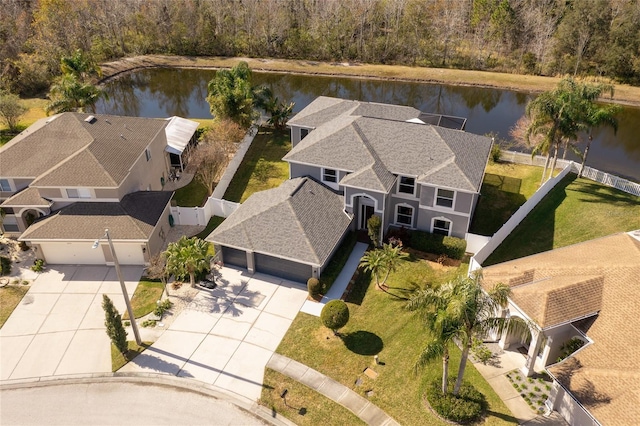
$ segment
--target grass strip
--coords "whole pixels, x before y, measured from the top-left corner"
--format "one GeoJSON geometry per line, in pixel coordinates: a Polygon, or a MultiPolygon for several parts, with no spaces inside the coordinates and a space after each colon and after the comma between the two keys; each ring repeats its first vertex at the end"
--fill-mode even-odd
{"type": "MultiPolygon", "coordinates": [[[[161,297],[164,291],[164,285],[161,281],[141,280],[138,285],[131,299],[131,304],[134,312],[135,318],[140,318],[152,312],[157,306],[157,302],[161,297]]],[[[128,312],[125,311],[122,317],[123,320],[128,320],[129,318],[128,312]]]]}
{"type": "Polygon", "coordinates": [[[112,343],[111,347],[112,372],[116,372],[130,361],[132,360],[150,346],[151,346],[152,342],[142,342],[142,345],[137,345],[135,341],[127,341],[128,347],[127,355],[123,355],[112,343]]]}
{"type": "Polygon", "coordinates": [[[342,406],[310,388],[282,374],[267,368],[265,373],[260,403],[269,408],[274,412],[284,416],[296,424],[302,426],[308,425],[312,426],[321,424],[327,426],[360,425],[366,424],[354,414],[342,406]],[[281,396],[282,392],[287,389],[286,400],[286,406],[281,396]]]}
{"type": "Polygon", "coordinates": [[[7,285],[7,286],[0,288],[0,328],[1,328],[28,291],[29,287],[16,285],[7,285]]]}

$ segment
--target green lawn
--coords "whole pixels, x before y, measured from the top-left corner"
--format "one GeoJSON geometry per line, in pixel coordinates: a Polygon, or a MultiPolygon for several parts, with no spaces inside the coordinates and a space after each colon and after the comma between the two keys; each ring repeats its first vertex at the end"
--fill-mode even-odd
{"type": "Polygon", "coordinates": [[[111,352],[112,368],[112,372],[115,372],[121,368],[130,361],[132,360],[152,344],[152,342],[142,342],[142,345],[138,346],[135,341],[127,341],[128,347],[128,351],[125,358],[122,353],[119,352],[115,345],[111,344],[111,352]]]}
{"type": "Polygon", "coordinates": [[[577,179],[576,174],[569,174],[547,195],[482,265],[486,266],[565,246],[620,232],[626,232],[640,228],[640,198],[597,183],[587,179],[577,179]]]}
{"type": "Polygon", "coordinates": [[[189,184],[176,190],[173,198],[178,206],[185,207],[199,207],[203,205],[206,198],[207,198],[208,194],[207,188],[200,182],[194,178],[189,184]]]}
{"type": "Polygon", "coordinates": [[[507,163],[495,163],[487,166],[480,196],[469,233],[492,236],[537,189],[540,183],[542,172],[540,167],[507,163]]]}
{"type": "MultiPolygon", "coordinates": [[[[334,337],[332,333],[321,325],[319,318],[302,313],[298,315],[278,348],[277,352],[303,363],[329,376],[362,395],[369,390],[373,390],[373,395],[369,399],[402,424],[413,425],[445,425],[424,406],[423,398],[426,387],[431,381],[441,376],[441,360],[436,360],[418,373],[414,374],[413,366],[428,337],[424,328],[415,314],[404,309],[406,303],[402,298],[416,288],[443,282],[466,270],[468,264],[462,264],[459,268],[434,266],[427,262],[412,257],[403,263],[389,278],[390,291],[400,297],[395,297],[376,289],[368,275],[362,273],[357,282],[363,284],[349,295],[350,321],[342,331],[343,338],[334,337]],[[373,368],[379,375],[374,381],[362,373],[367,366],[373,368]],[[383,365],[373,365],[373,357],[377,353],[383,365]],[[359,377],[363,381],[359,387],[354,384],[359,377]]],[[[516,421],[500,399],[472,365],[468,365],[465,377],[487,396],[490,406],[486,425],[510,424],[516,421]]],[[[317,393],[311,392],[305,396],[304,404],[319,410],[332,412],[338,406],[317,393]]],[[[279,379],[268,373],[265,377],[265,388],[261,397],[264,402],[273,401],[279,379]]],[[[460,353],[457,348],[452,348],[450,367],[452,376],[456,374],[460,353]]],[[[301,421],[294,413],[283,409],[282,413],[295,422],[301,421]]]]}
{"type": "Polygon", "coordinates": [[[325,426],[366,425],[356,415],[342,406],[331,401],[305,385],[275,371],[267,368],[264,377],[265,390],[262,394],[261,404],[284,415],[300,426],[312,426],[321,425],[325,426]],[[286,397],[287,407],[280,396],[284,389],[289,390],[286,397]]]}
{"type": "MultiPolygon", "coordinates": [[[[157,281],[141,280],[138,285],[131,299],[131,304],[136,318],[142,317],[152,312],[157,306],[156,302],[160,299],[164,291],[164,283],[157,281]]],[[[128,312],[124,312],[123,317],[123,320],[129,320],[128,312]]]]}
{"type": "Polygon", "coordinates": [[[216,228],[225,220],[225,218],[216,216],[212,216],[209,221],[205,229],[199,233],[194,236],[197,237],[201,239],[204,239],[216,228]]]}
{"type": "Polygon", "coordinates": [[[271,129],[260,128],[258,133],[247,152],[240,166],[234,176],[223,198],[230,201],[243,202],[252,194],[256,192],[276,187],[289,178],[289,171],[288,164],[281,159],[291,149],[290,132],[274,133],[271,129]],[[261,158],[265,165],[261,171],[255,168],[261,158]],[[260,179],[257,175],[262,175],[260,179]]]}
{"type": "Polygon", "coordinates": [[[27,292],[29,288],[28,286],[12,285],[8,285],[0,289],[0,329],[4,324],[27,292]]]}

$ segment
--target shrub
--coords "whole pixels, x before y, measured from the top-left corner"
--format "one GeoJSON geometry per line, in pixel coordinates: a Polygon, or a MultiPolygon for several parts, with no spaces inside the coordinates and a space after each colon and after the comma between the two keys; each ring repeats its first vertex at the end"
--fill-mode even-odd
{"type": "Polygon", "coordinates": [[[157,304],[157,306],[154,310],[154,314],[159,317],[163,317],[162,316],[166,310],[170,309],[172,305],[172,303],[169,299],[165,299],[165,300],[157,304]]]}
{"type": "Polygon", "coordinates": [[[308,293],[311,297],[315,297],[319,295],[321,293],[322,287],[322,286],[320,282],[317,278],[313,278],[313,277],[308,279],[307,283],[308,293]]]}
{"type": "Polygon", "coordinates": [[[380,229],[382,224],[380,216],[376,215],[372,215],[367,221],[367,225],[368,235],[371,240],[374,247],[378,247],[380,244],[380,229]]]}
{"type": "Polygon", "coordinates": [[[559,362],[566,358],[582,347],[586,343],[578,337],[573,337],[561,346],[561,351],[560,355],[556,361],[559,362]]]}
{"type": "Polygon", "coordinates": [[[476,358],[485,365],[486,365],[489,360],[493,357],[493,353],[487,346],[483,344],[483,342],[474,337],[471,349],[475,358],[476,358]]]}
{"type": "Polygon", "coordinates": [[[157,322],[158,321],[152,320],[144,320],[146,321],[142,322],[141,326],[145,328],[150,327],[155,327],[157,322]]]}
{"type": "Polygon", "coordinates": [[[31,267],[31,270],[35,272],[42,272],[44,268],[44,260],[40,259],[36,259],[31,267]]]}
{"type": "Polygon", "coordinates": [[[338,334],[337,330],[338,330],[346,325],[349,319],[349,311],[346,303],[341,300],[332,300],[324,306],[321,312],[321,320],[324,326],[325,326],[333,331],[336,336],[338,334]]]}
{"type": "MultiPolygon", "coordinates": [[[[479,419],[488,408],[488,404],[484,395],[477,390],[468,382],[464,382],[460,389],[459,395],[455,396],[451,393],[443,394],[441,390],[441,384],[440,380],[434,380],[431,385],[427,387],[426,397],[432,409],[445,419],[460,423],[469,423],[479,419]]],[[[453,386],[455,379],[451,377],[449,386],[453,386]]]]}
{"type": "Polygon", "coordinates": [[[10,274],[12,261],[8,258],[6,257],[0,256],[0,263],[1,273],[0,275],[6,275],[10,274]]]}
{"type": "Polygon", "coordinates": [[[534,389],[534,391],[539,392],[541,391],[541,388],[537,386],[535,386],[534,389]]]}
{"type": "Polygon", "coordinates": [[[421,231],[414,231],[410,233],[409,245],[414,249],[439,255],[442,254],[454,259],[462,259],[466,250],[466,242],[464,239],[436,234],[432,234],[421,231]]]}
{"type": "Polygon", "coordinates": [[[492,163],[496,163],[500,161],[502,154],[502,150],[498,144],[494,143],[492,146],[490,154],[490,160],[492,163]]]}

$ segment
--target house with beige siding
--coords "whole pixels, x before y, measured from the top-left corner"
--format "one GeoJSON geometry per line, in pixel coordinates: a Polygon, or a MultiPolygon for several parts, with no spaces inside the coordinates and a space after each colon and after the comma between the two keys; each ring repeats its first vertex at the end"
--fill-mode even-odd
{"type": "Polygon", "coordinates": [[[112,262],[106,250],[90,250],[91,244],[109,227],[119,260],[124,264],[143,264],[148,262],[150,255],[160,250],[169,224],[168,218],[171,193],[162,191],[171,176],[174,167],[183,167],[182,154],[195,140],[196,123],[176,117],[167,120],[67,112],[39,120],[0,149],[0,206],[4,213],[2,228],[4,234],[16,237],[33,245],[39,257],[50,263],[101,264],[112,262]]]}
{"type": "Polygon", "coordinates": [[[636,353],[640,340],[637,318],[640,307],[640,230],[600,238],[483,268],[483,284],[487,289],[499,282],[509,285],[512,291],[508,308],[502,315],[523,318],[531,323],[531,336],[523,341],[507,334],[499,337],[502,348],[523,348],[527,355],[523,357],[521,371],[528,376],[535,371],[547,371],[555,381],[547,402],[548,409],[558,411],[570,425],[640,425],[640,361],[636,353]],[[559,361],[562,346],[572,339],[580,340],[583,344],[578,350],[559,361]]]}

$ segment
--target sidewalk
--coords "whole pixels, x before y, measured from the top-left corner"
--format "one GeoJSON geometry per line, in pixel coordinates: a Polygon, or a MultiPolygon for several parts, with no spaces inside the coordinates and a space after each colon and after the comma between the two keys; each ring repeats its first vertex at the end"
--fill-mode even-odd
{"type": "Polygon", "coordinates": [[[267,367],[285,375],[305,385],[332,400],[340,404],[352,412],[369,425],[382,426],[387,426],[400,425],[396,421],[379,408],[366,399],[350,389],[307,366],[282,355],[274,353],[267,364],[267,367]]]}
{"type": "Polygon", "coordinates": [[[359,264],[361,259],[368,247],[367,244],[358,242],[354,247],[347,261],[342,270],[325,296],[318,302],[307,300],[299,311],[319,317],[322,310],[325,304],[332,300],[340,299],[349,283],[359,264]]]}

